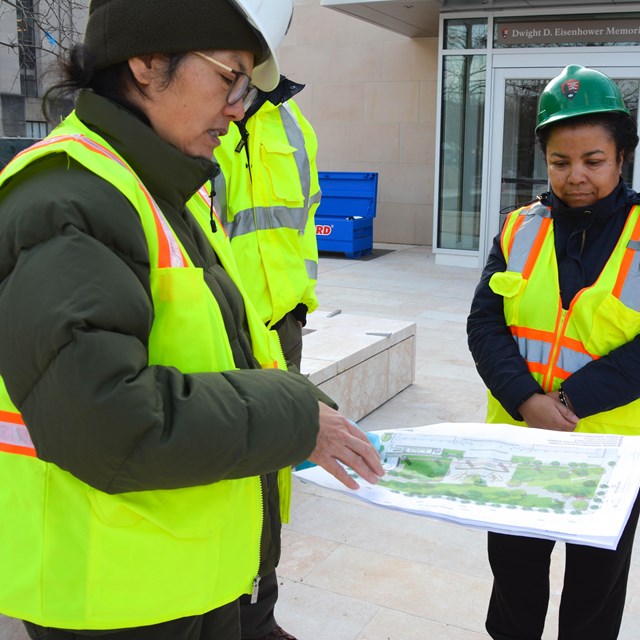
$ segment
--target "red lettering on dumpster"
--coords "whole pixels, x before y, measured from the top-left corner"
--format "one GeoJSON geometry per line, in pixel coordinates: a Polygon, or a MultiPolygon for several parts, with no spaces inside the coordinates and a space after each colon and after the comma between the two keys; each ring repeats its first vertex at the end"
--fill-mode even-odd
{"type": "Polygon", "coordinates": [[[322,236],[326,236],[331,235],[332,231],[332,226],[328,225],[325,225],[320,224],[316,225],[316,235],[322,236]]]}

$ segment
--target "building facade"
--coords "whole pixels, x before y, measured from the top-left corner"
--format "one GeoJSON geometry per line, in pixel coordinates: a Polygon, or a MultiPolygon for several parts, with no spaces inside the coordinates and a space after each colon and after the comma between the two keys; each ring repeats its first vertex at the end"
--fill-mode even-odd
{"type": "MultiPolygon", "coordinates": [[[[16,0],[16,2],[0,2],[0,136],[3,140],[5,150],[10,146],[25,146],[28,140],[40,138],[47,134],[51,127],[42,113],[41,98],[54,77],[53,67],[59,55],[79,38],[86,22],[87,2],[71,0],[16,0]]],[[[68,105],[60,105],[61,110],[68,110],[68,105]]]]}
{"type": "MultiPolygon", "coordinates": [[[[538,97],[546,83],[570,63],[601,69],[617,81],[632,113],[637,116],[640,75],[640,3],[623,0],[467,0],[301,0],[296,3],[293,25],[282,50],[283,71],[308,85],[299,98],[319,134],[319,168],[327,170],[379,171],[379,200],[373,235],[376,241],[431,244],[439,264],[482,266],[506,210],[547,190],[545,162],[535,144],[534,131],[538,97]]],[[[640,189],[640,162],[624,167],[625,180],[640,189]]]]}

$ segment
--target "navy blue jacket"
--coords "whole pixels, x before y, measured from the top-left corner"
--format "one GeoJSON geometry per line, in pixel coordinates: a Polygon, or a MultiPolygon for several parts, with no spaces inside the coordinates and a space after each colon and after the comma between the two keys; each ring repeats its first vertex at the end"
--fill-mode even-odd
{"type": "MultiPolygon", "coordinates": [[[[552,192],[539,196],[542,203],[550,206],[554,224],[554,237],[558,266],[560,292],[564,309],[568,308],[572,299],[582,288],[590,286],[595,282],[619,238],[631,206],[640,202],[640,196],[621,182],[610,195],[587,208],[568,208],[552,192]]],[[[489,287],[489,280],[494,273],[506,270],[506,263],[501,249],[499,234],[495,239],[473,299],[467,323],[468,344],[480,375],[487,387],[514,419],[522,420],[517,408],[534,393],[544,392],[531,375],[505,322],[502,297],[495,294],[489,287]]],[[[562,385],[577,414],[581,418],[627,404],[640,396],[640,336],[599,359],[590,363],[569,377],[562,385]]]]}

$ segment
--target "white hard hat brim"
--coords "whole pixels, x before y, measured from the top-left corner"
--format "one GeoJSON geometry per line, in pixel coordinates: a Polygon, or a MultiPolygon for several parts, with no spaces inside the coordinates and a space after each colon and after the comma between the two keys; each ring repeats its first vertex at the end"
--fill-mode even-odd
{"type": "Polygon", "coordinates": [[[277,55],[277,49],[281,44],[288,30],[291,21],[293,9],[293,0],[233,0],[247,18],[249,22],[261,36],[266,44],[269,54],[266,60],[254,67],[251,77],[252,83],[262,91],[271,91],[278,85],[280,78],[280,70],[277,55]]]}

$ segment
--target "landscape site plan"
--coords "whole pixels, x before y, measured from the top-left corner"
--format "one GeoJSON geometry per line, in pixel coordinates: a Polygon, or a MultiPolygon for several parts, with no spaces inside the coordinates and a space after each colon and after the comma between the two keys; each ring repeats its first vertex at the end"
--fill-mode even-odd
{"type": "Polygon", "coordinates": [[[445,423],[420,427],[374,432],[380,442],[380,451],[386,474],[375,487],[357,477],[361,488],[354,493],[318,466],[295,472],[301,480],[344,492],[376,505],[406,511],[463,525],[499,532],[560,540],[612,549],[616,546],[640,487],[640,438],[605,434],[567,433],[520,427],[474,423],[445,423]]]}

